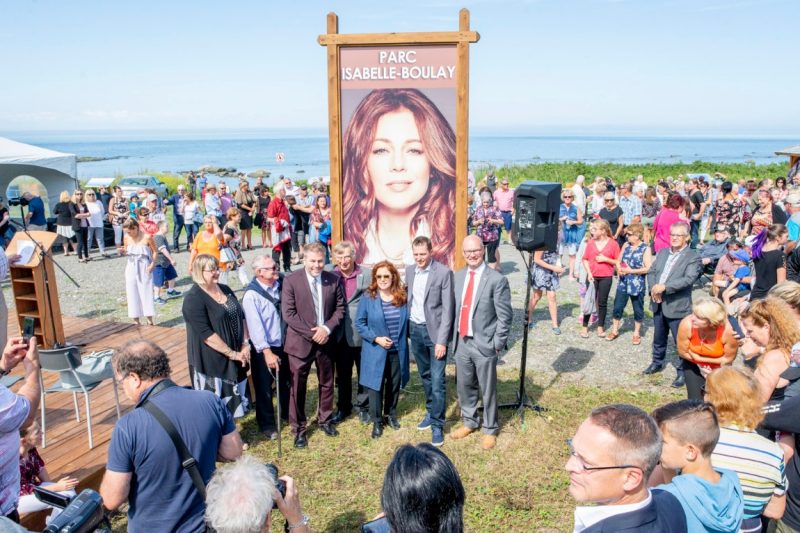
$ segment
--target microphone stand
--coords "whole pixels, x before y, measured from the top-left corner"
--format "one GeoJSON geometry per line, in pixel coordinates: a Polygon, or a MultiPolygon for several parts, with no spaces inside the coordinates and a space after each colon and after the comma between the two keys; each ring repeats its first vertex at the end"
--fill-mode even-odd
{"type": "Polygon", "coordinates": [[[521,355],[519,386],[515,402],[498,405],[498,409],[515,409],[520,417],[521,422],[524,427],[525,421],[525,412],[527,408],[538,414],[540,414],[548,409],[532,402],[529,397],[526,391],[526,365],[528,348],[529,326],[531,318],[529,311],[529,307],[531,291],[531,275],[530,268],[533,256],[533,252],[529,252],[528,262],[522,255],[523,262],[526,267],[526,280],[527,278],[525,305],[525,315],[521,355]]]}
{"type": "MultiPolygon", "coordinates": [[[[80,288],[80,286],[73,277],[68,274],[53,258],[35,238],[31,235],[26,226],[9,219],[10,223],[24,232],[38,250],[40,261],[44,263],[48,259],[69,279],[76,288],[80,288]]],[[[49,289],[50,280],[49,282],[48,270],[45,265],[43,272],[46,291],[45,290],[48,315],[50,332],[55,336],[55,330],[54,317],[51,297],[49,289]]],[[[59,342],[54,342],[54,348],[62,348],[59,342]]]]}

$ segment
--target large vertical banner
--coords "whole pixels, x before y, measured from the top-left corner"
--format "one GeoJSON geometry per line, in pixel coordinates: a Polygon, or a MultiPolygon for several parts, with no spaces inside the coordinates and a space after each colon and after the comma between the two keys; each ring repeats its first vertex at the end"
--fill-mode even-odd
{"type": "Polygon", "coordinates": [[[420,235],[431,239],[433,258],[452,268],[461,268],[460,240],[467,234],[468,90],[469,44],[477,41],[480,35],[469,29],[469,12],[463,8],[459,14],[459,31],[418,33],[338,34],[338,16],[333,13],[328,14],[328,32],[317,39],[328,51],[329,117],[333,241],[348,240],[354,244],[356,263],[368,265],[389,261],[399,267],[413,264],[412,241],[420,235]]]}
{"type": "Polygon", "coordinates": [[[387,259],[398,267],[414,263],[411,244],[416,236],[425,236],[431,238],[433,258],[453,268],[455,241],[456,140],[456,45],[436,46],[341,47],[340,54],[342,149],[343,238],[355,243],[357,263],[371,265],[387,259]]]}

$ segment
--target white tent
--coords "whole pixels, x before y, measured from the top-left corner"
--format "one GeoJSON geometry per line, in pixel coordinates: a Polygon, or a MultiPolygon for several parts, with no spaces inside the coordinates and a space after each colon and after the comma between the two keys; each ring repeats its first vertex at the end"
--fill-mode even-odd
{"type": "Polygon", "coordinates": [[[77,156],[14,141],[7,138],[0,137],[0,196],[4,196],[10,182],[18,176],[31,176],[39,180],[46,188],[49,204],[51,209],[58,203],[60,192],[64,190],[71,192],[79,186],[77,178],[77,156]]]}

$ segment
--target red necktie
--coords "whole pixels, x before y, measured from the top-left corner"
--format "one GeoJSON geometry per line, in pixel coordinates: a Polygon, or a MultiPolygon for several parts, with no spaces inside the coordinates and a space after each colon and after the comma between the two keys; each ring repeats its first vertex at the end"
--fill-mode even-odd
{"type": "Polygon", "coordinates": [[[474,279],[474,271],[469,271],[470,278],[466,289],[466,293],[462,305],[460,315],[459,333],[461,337],[468,337],[470,316],[469,315],[473,297],[474,279]]]}

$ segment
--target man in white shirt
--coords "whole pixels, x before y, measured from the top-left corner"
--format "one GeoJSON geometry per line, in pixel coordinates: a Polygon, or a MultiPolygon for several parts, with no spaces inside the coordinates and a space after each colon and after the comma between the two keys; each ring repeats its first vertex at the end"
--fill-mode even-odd
{"type": "Polygon", "coordinates": [[[446,393],[445,370],[447,359],[447,346],[451,338],[454,315],[454,304],[453,273],[444,265],[432,259],[432,243],[428,237],[419,236],[411,243],[416,265],[411,265],[406,268],[406,280],[408,287],[408,303],[410,312],[409,327],[410,344],[424,388],[426,403],[426,417],[416,426],[419,431],[431,429],[433,446],[441,446],[444,442],[443,432],[446,408],[446,393]]]}
{"type": "Polygon", "coordinates": [[[585,178],[583,175],[578,175],[574,184],[571,189],[574,194],[574,202],[575,206],[579,209],[584,216],[586,215],[586,195],[584,190],[584,186],[585,178]]]}
{"type": "Polygon", "coordinates": [[[686,518],[680,503],[672,494],[661,490],[649,490],[647,486],[648,478],[660,460],[662,443],[661,434],[654,420],[640,408],[622,403],[595,408],[568,442],[570,455],[565,467],[570,477],[569,494],[580,504],[575,510],[574,533],[593,533],[617,531],[634,531],[687,533],[686,518]]]}

